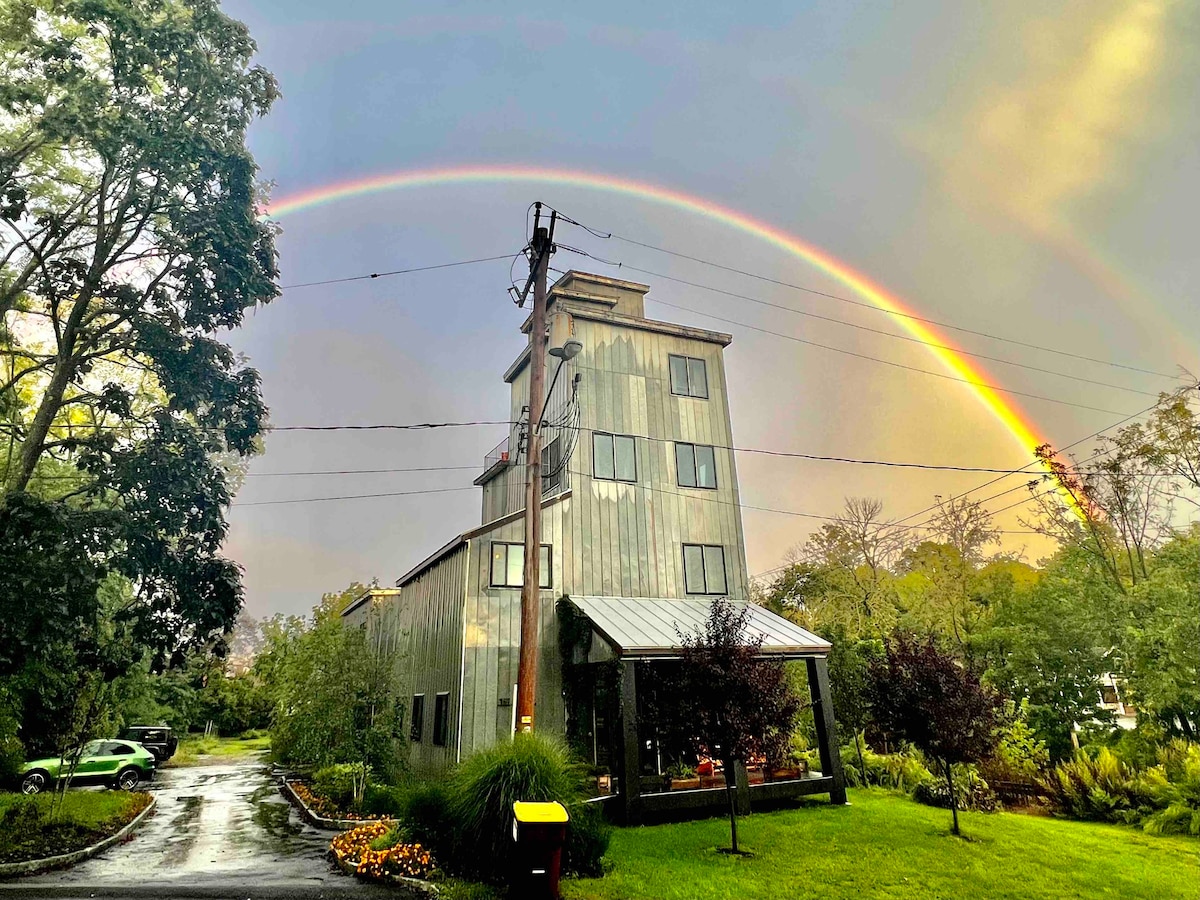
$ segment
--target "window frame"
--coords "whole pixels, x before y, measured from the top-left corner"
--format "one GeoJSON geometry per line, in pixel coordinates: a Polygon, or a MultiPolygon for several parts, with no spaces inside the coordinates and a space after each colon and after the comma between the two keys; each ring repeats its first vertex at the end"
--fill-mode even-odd
{"type": "MultiPolygon", "coordinates": [[[[519,590],[523,588],[523,584],[513,584],[507,583],[508,555],[514,547],[519,548],[522,556],[522,582],[523,580],[523,565],[524,543],[508,541],[491,541],[489,549],[489,587],[495,589],[514,589],[519,590]],[[506,547],[505,569],[506,575],[505,583],[495,583],[495,549],[498,545],[506,547]]],[[[544,583],[539,585],[540,590],[553,590],[553,562],[552,545],[548,543],[543,543],[539,545],[545,553],[543,560],[544,565],[539,566],[539,577],[544,583]]]]}
{"type": "Polygon", "coordinates": [[[676,441],[675,445],[676,465],[676,486],[693,489],[714,490],[719,490],[719,481],[717,477],[715,446],[676,441]],[[699,475],[700,469],[696,453],[697,448],[707,449],[711,453],[712,461],[711,471],[712,475],[712,485],[701,484],[699,475]],[[689,448],[692,462],[693,484],[687,484],[683,481],[679,463],[680,448],[689,448]]]}
{"type": "Polygon", "coordinates": [[[448,746],[449,730],[449,692],[435,692],[434,719],[432,741],[432,746],[443,747],[448,746]]]}
{"type": "Polygon", "coordinates": [[[685,594],[696,596],[728,596],[728,570],[724,545],[716,545],[693,543],[683,543],[682,548],[683,576],[685,594]],[[695,548],[700,550],[701,574],[705,582],[703,591],[694,591],[689,584],[687,557],[689,548],[695,548]],[[724,589],[719,591],[710,590],[708,574],[708,560],[706,551],[717,550],[721,555],[721,566],[724,589]]]}
{"type": "Polygon", "coordinates": [[[566,467],[561,458],[562,441],[560,437],[556,437],[542,447],[541,469],[542,495],[544,496],[553,492],[561,492],[565,484],[566,467]],[[547,470],[557,465],[557,470],[550,475],[547,470]]]}
{"type": "Polygon", "coordinates": [[[423,740],[423,724],[425,708],[425,693],[418,693],[412,695],[410,728],[409,732],[410,742],[415,743],[421,743],[423,740]]]}
{"type": "Polygon", "coordinates": [[[592,436],[592,447],[593,479],[599,480],[634,484],[638,483],[637,436],[603,431],[593,431],[592,436]],[[626,440],[630,442],[632,452],[633,472],[633,478],[621,478],[617,466],[617,439],[626,440]],[[608,438],[611,449],[612,477],[598,474],[597,467],[598,454],[596,444],[598,438],[608,438]]]}
{"type": "Polygon", "coordinates": [[[687,356],[682,354],[668,354],[668,379],[671,395],[680,396],[706,400],[710,399],[709,381],[707,373],[707,362],[704,358],[687,356]],[[687,393],[681,392],[676,390],[675,380],[671,370],[672,361],[677,359],[682,360],[687,381],[687,393]],[[697,393],[692,376],[692,363],[699,363],[702,368],[704,380],[704,393],[697,393]]]}

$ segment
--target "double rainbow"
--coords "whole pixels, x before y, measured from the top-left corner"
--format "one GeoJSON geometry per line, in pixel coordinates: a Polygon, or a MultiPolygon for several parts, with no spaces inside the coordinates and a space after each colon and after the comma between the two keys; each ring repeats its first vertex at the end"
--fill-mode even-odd
{"type": "Polygon", "coordinates": [[[967,383],[963,384],[1032,459],[1034,448],[1047,442],[1037,434],[1034,424],[1016,402],[987,386],[991,380],[980,366],[949,347],[949,341],[931,327],[908,316],[918,315],[913,308],[860,272],[815,245],[770,224],[701,197],[641,181],[585,171],[508,165],[478,165],[405,171],[332,183],[288,195],[272,202],[266,212],[270,217],[279,217],[360,196],[395,190],[470,183],[522,182],[569,185],[634,197],[697,214],[763,240],[798,258],[837,281],[871,304],[889,314],[895,323],[907,333],[925,343],[925,348],[946,371],[967,383]]]}

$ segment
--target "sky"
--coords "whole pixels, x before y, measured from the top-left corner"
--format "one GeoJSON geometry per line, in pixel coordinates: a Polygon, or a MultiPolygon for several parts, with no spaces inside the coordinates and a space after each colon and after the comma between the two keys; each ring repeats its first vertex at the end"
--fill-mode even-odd
{"type": "MultiPolygon", "coordinates": [[[[506,260],[331,285],[287,286],[515,253],[525,244],[527,206],[540,199],[592,228],[762,276],[756,279],[569,226],[559,239],[600,259],[560,251],[551,264],[649,283],[648,316],[732,333],[726,359],[736,446],[943,465],[1014,468],[1030,462],[1030,448],[924,345],[875,332],[912,336],[900,319],[843,300],[869,301],[851,283],[769,239],[693,208],[713,204],[802,242],[897,300],[910,313],[968,331],[934,327],[938,340],[970,353],[977,378],[998,387],[1029,434],[1062,448],[1146,408],[1182,369],[1200,373],[1199,275],[1193,221],[1200,196],[1200,7],[1182,2],[904,3],[577,4],[411,3],[376,0],[225,0],[224,10],[247,24],[283,93],[270,115],[252,126],[249,143],[275,203],[334,184],[413,171],[467,167],[571,170],[691,196],[692,210],[639,194],[550,180],[461,179],[369,192],[278,214],[282,295],[229,337],[259,370],[274,426],[497,420],[508,408],[502,373],[523,346],[506,260]]],[[[226,552],[243,566],[250,614],[299,613],[354,580],[387,583],[480,518],[478,488],[404,496],[403,491],[468,488],[503,426],[419,432],[271,432],[232,508],[226,552]],[[461,466],[437,471],[307,476],[282,473],[461,466]],[[317,501],[371,492],[400,496],[317,501]]],[[[878,497],[897,519],[991,479],[978,473],[892,469],[739,455],[743,504],[829,516],[850,496],[878,497]]],[[[749,572],[771,570],[820,523],[818,519],[744,509],[749,572]]],[[[986,502],[1005,531],[1023,532],[1020,490],[986,502]]],[[[1035,560],[1047,550],[1036,535],[1005,534],[1003,548],[1035,560]]],[[[1022,482],[1012,477],[968,496],[982,500],[1022,482]]]]}

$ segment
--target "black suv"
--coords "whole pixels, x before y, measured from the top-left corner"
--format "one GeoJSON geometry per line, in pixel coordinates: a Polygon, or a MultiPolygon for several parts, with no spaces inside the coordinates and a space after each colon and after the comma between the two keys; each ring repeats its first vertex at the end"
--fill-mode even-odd
{"type": "Polygon", "coordinates": [[[122,740],[133,741],[141,744],[154,755],[160,763],[169,759],[176,752],[178,741],[170,727],[163,725],[152,726],[144,725],[132,725],[123,729],[118,737],[122,740]]]}

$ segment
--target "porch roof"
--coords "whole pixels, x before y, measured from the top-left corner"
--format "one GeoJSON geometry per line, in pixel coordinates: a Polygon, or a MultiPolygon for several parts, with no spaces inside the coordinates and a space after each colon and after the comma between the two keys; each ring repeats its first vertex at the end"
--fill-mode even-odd
{"type": "MultiPolygon", "coordinates": [[[[702,628],[711,608],[710,600],[646,598],[585,597],[571,596],[570,602],[590,620],[594,628],[620,657],[677,657],[680,649],[679,634],[691,634],[702,628]]],[[[826,656],[831,648],[829,642],[760,606],[732,600],[736,608],[749,607],[746,634],[751,639],[762,637],[763,654],[790,657],[826,656]]]]}

